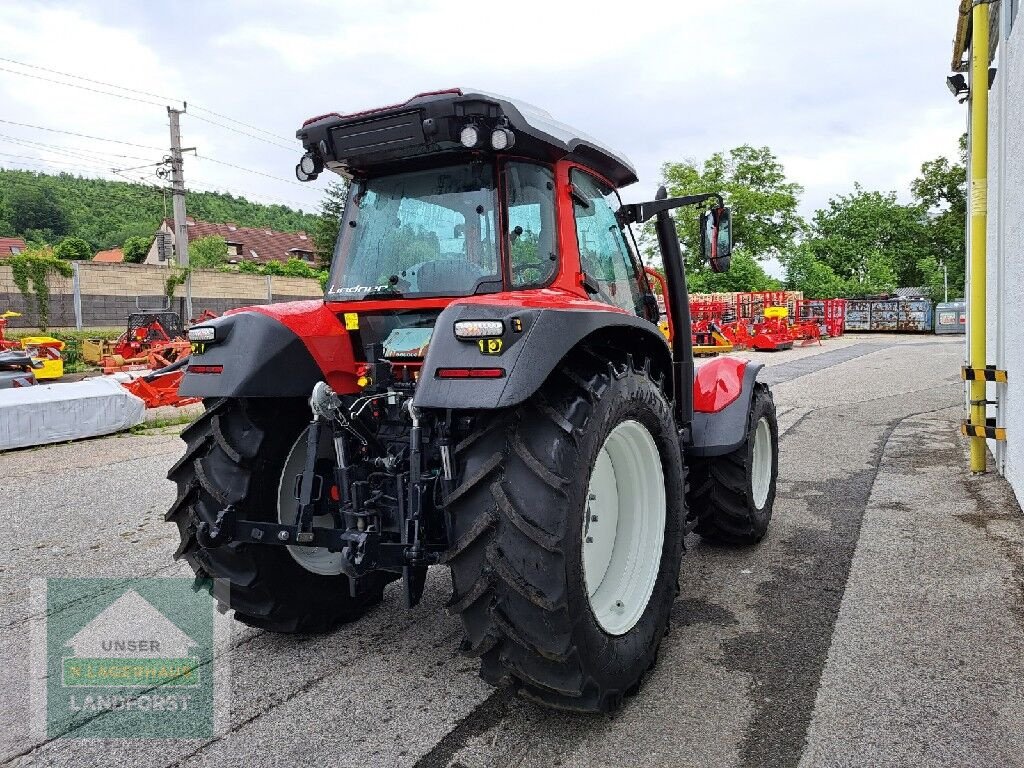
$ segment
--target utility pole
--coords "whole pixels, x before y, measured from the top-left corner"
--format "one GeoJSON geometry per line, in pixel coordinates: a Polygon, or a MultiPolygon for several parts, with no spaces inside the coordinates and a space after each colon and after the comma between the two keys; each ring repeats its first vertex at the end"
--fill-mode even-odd
{"type": "MultiPolygon", "coordinates": [[[[179,266],[184,269],[189,268],[188,236],[183,169],[183,151],[194,151],[194,147],[183,149],[181,143],[179,116],[187,110],[187,103],[180,110],[167,106],[170,124],[172,192],[176,259],[179,266]]],[[[185,282],[185,321],[188,322],[192,315],[191,276],[189,275],[185,282]]]]}

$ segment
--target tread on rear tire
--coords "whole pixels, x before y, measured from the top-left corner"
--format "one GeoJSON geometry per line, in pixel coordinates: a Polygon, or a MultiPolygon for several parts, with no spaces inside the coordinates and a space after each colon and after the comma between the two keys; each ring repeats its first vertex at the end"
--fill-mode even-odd
{"type": "Polygon", "coordinates": [[[177,484],[177,497],[164,519],[177,524],[181,542],[173,557],[186,559],[199,580],[222,579],[228,583],[227,595],[217,588],[213,593],[223,607],[234,609],[236,620],[275,632],[319,632],[358,618],[382,599],[384,581],[372,575],[366,578],[368,589],[351,599],[347,577],[317,575],[300,567],[283,546],[243,544],[235,541],[216,548],[205,548],[197,541],[196,531],[199,521],[214,522],[218,512],[230,503],[236,505],[241,518],[277,522],[278,487],[286,455],[309,420],[309,411],[304,401],[224,399],[206,402],[207,411],[181,433],[187,446],[184,456],[171,467],[167,477],[177,484]]]}
{"type": "Polygon", "coordinates": [[[481,415],[474,431],[455,446],[458,485],[445,501],[453,542],[444,559],[452,570],[453,594],[448,610],[461,616],[464,628],[463,653],[480,659],[480,676],[495,685],[510,684],[524,697],[560,709],[593,712],[611,712],[638,689],[646,672],[654,666],[660,642],[668,629],[670,609],[677,593],[685,517],[685,471],[669,402],[647,368],[622,357],[615,364],[594,354],[580,353],[559,367],[531,400],[516,408],[481,415]],[[653,438],[662,461],[666,498],[664,541],[653,591],[639,620],[624,634],[610,635],[598,624],[590,604],[583,573],[583,527],[591,470],[610,430],[628,419],[641,423],[653,438]]]}

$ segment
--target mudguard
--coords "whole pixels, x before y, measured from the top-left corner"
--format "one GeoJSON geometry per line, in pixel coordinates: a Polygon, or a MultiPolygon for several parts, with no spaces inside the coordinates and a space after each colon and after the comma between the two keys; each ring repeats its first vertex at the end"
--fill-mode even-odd
{"type": "Polygon", "coordinates": [[[284,304],[236,311],[200,325],[216,329],[216,342],[195,345],[179,389],[179,395],[195,397],[308,397],[314,385],[325,378],[338,392],[356,392],[350,343],[337,317],[324,308],[322,302],[297,302],[291,307],[284,304]],[[317,347],[318,359],[334,362],[326,372],[317,362],[309,346],[326,341],[330,343],[332,355],[326,358],[317,347]],[[297,325],[301,336],[288,325],[297,325]]]}
{"type": "Polygon", "coordinates": [[[666,341],[654,324],[631,314],[595,307],[593,301],[570,307],[537,307],[481,302],[459,302],[446,308],[438,318],[416,390],[414,405],[425,408],[492,409],[513,406],[532,396],[565,355],[585,338],[597,332],[618,336],[622,344],[638,357],[651,357],[660,370],[670,371],[670,353],[666,341]],[[502,319],[505,329],[497,344],[459,339],[454,336],[454,323],[460,320],[489,320],[502,319]],[[500,378],[438,379],[437,368],[499,368],[504,372],[500,378]]]}
{"type": "Polygon", "coordinates": [[[754,390],[756,378],[763,365],[731,357],[720,357],[700,366],[695,373],[694,388],[694,411],[689,445],[684,445],[685,454],[697,456],[710,456],[725,455],[737,449],[746,439],[747,419],[754,390]]]}

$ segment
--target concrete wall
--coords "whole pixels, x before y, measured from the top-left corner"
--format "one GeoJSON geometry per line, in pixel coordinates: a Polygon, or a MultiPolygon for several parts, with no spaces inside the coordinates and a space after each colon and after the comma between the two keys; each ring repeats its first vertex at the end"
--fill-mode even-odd
{"type": "Polygon", "coordinates": [[[1009,385],[989,385],[989,398],[998,400],[995,412],[990,412],[1007,431],[1006,444],[989,443],[996,457],[998,469],[1005,474],[1020,501],[1024,502],[1024,334],[1020,325],[1024,314],[1024,142],[1024,14],[1019,13],[1008,37],[1005,14],[995,64],[998,74],[990,94],[990,119],[988,192],[987,327],[988,361],[1008,371],[1009,385]]]}
{"type": "MultiPolygon", "coordinates": [[[[161,265],[77,263],[79,296],[83,327],[120,327],[125,325],[129,313],[137,310],[137,298],[143,306],[160,305],[170,271],[161,265]]],[[[219,272],[211,270],[195,270],[192,279],[193,313],[198,316],[206,308],[219,314],[229,309],[251,305],[323,297],[318,282],[312,279],[219,272]]],[[[34,300],[27,302],[15,285],[11,268],[0,263],[0,312],[9,309],[22,313],[22,317],[11,319],[9,327],[37,327],[39,323],[34,300]]],[[[48,282],[50,291],[49,327],[76,327],[74,278],[51,277],[48,282]]],[[[172,308],[180,313],[184,289],[180,285],[176,290],[172,308]]]]}

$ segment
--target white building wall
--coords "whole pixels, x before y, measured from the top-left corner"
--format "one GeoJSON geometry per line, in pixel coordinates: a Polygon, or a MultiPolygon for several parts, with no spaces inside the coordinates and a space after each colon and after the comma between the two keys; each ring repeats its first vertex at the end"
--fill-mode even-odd
{"type": "Polygon", "coordinates": [[[996,416],[999,424],[1006,427],[1008,439],[1002,446],[989,441],[997,459],[997,467],[1006,475],[1019,501],[1024,502],[1024,14],[1018,14],[1012,29],[1007,35],[1008,17],[1004,15],[995,65],[999,71],[990,95],[988,265],[988,318],[987,327],[988,361],[1008,371],[1009,385],[990,385],[990,396],[998,401],[996,416]]]}

